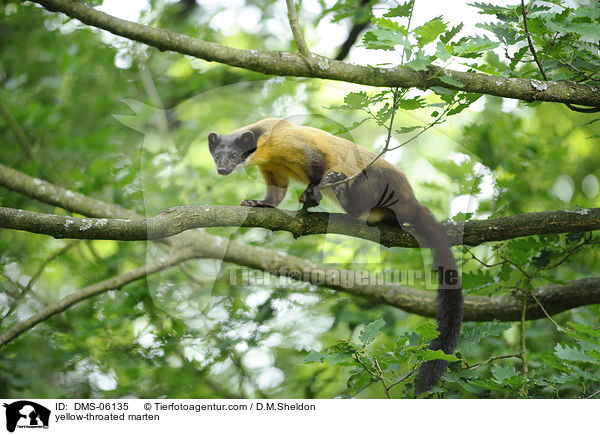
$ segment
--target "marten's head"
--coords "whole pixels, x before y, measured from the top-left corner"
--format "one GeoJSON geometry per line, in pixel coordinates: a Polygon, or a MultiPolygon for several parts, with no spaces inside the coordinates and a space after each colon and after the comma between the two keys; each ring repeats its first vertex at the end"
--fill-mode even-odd
{"type": "Polygon", "coordinates": [[[221,175],[229,175],[241,164],[245,162],[257,149],[257,137],[253,131],[247,131],[234,133],[226,135],[220,135],[214,132],[209,133],[208,138],[209,149],[213,157],[217,167],[217,172],[221,175]]]}

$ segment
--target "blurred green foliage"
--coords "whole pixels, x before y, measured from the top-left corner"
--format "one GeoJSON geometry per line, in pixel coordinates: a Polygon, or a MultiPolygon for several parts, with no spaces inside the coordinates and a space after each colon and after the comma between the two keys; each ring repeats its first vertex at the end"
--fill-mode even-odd
{"type": "MultiPolygon", "coordinates": [[[[5,120],[0,118],[1,163],[69,189],[149,215],[178,204],[237,204],[243,198],[260,198],[264,188],[255,169],[243,170],[225,179],[217,176],[205,142],[210,130],[223,133],[270,115],[339,133],[374,151],[384,146],[386,118],[363,121],[362,107],[380,104],[373,89],[306,79],[275,78],[152,49],[110,36],[30,4],[8,1],[0,5],[0,100],[26,135],[33,155],[19,145],[5,120]]],[[[386,397],[376,370],[387,380],[392,397],[411,397],[414,386],[413,367],[429,356],[423,346],[435,333],[431,320],[319,287],[287,282],[277,285],[229,285],[233,266],[203,259],[170,270],[80,304],[32,329],[0,350],[0,397],[178,397],[201,398],[254,397],[386,397]]],[[[386,157],[409,175],[418,196],[441,219],[483,218],[544,210],[599,206],[598,184],[600,161],[597,116],[575,113],[558,104],[512,105],[494,97],[485,97],[386,157]],[[465,194],[476,200],[472,209],[464,207],[465,194]]],[[[466,323],[451,369],[434,394],[443,397],[585,397],[600,389],[599,307],[590,305],[553,316],[560,329],[546,319],[526,322],[528,373],[524,378],[521,358],[492,358],[521,352],[519,323],[466,323]]],[[[70,293],[95,282],[132,269],[160,254],[156,247],[142,242],[68,241],[0,229],[0,327],[2,331],[70,293]],[[22,301],[11,297],[35,275],[44,261],[63,248],[64,252],[50,261],[22,301]]],[[[455,251],[462,261],[465,294],[492,295],[598,275],[598,239],[575,234],[531,237],[455,251]],[[558,267],[544,268],[558,263],[574,246],[587,242],[558,267]],[[503,258],[507,258],[535,276],[530,279],[503,258]]],[[[380,270],[385,267],[420,270],[430,254],[408,249],[386,249],[374,243],[331,235],[294,239],[288,234],[255,229],[212,229],[208,232],[343,267],[380,270]]],[[[208,40],[259,49],[290,49],[291,43],[264,23],[273,19],[272,2],[251,0],[245,6],[261,13],[254,33],[235,26],[222,33],[211,20],[220,12],[197,5],[187,10],[182,2],[151,1],[139,20],[208,40]]],[[[499,69],[491,50],[503,40],[450,41],[454,34],[442,19],[416,24],[415,41],[405,42],[404,28],[388,19],[408,17],[409,9],[398,6],[376,22],[364,41],[368,48],[388,50],[399,44],[414,49],[407,59],[415,67],[428,56],[426,45],[436,46],[437,59],[451,54],[479,60],[478,69],[499,69]]],[[[458,95],[465,109],[471,102],[470,95],[436,90],[436,95],[406,95],[395,123],[399,143],[437,115],[440,105],[458,95]]],[[[60,214],[69,213],[2,188],[1,206],[60,214]]],[[[537,26],[560,26],[589,31],[587,17],[577,12],[559,19],[542,10],[537,26]]],[[[358,2],[342,1],[318,15],[347,21],[358,2]]],[[[511,43],[522,41],[522,31],[513,20],[491,30],[511,43]]],[[[587,72],[598,64],[585,49],[572,61],[587,72]]],[[[295,209],[302,186],[295,185],[281,207],[295,209]]],[[[535,75],[531,63],[517,65],[505,75],[535,75]]],[[[549,70],[558,79],[569,73],[549,54],[549,70]]],[[[579,52],[572,31],[564,39],[579,52]]],[[[322,209],[340,211],[333,204],[324,202],[322,209]]],[[[484,13],[498,12],[479,4],[484,13]]]]}

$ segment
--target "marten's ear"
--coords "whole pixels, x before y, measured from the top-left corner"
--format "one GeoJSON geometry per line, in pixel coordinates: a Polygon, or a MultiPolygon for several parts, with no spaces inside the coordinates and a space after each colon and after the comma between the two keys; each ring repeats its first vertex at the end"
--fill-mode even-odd
{"type": "Polygon", "coordinates": [[[242,145],[248,149],[256,148],[256,141],[254,133],[251,131],[246,131],[240,135],[239,142],[242,145]]]}
{"type": "Polygon", "coordinates": [[[220,136],[215,132],[211,132],[208,136],[208,143],[211,154],[213,154],[215,149],[218,144],[220,140],[220,136]]]}

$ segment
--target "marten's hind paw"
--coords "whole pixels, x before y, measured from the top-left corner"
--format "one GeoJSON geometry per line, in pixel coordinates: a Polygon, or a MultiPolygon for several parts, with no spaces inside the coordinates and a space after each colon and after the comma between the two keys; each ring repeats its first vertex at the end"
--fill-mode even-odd
{"type": "Polygon", "coordinates": [[[273,208],[274,206],[265,202],[261,200],[247,200],[249,199],[241,201],[240,205],[242,206],[255,207],[269,207],[273,208]]]}

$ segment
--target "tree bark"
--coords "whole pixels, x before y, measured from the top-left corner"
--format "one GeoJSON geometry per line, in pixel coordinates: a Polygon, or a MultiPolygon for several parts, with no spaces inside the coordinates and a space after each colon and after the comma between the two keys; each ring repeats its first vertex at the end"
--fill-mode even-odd
{"type": "MultiPolygon", "coordinates": [[[[315,263],[295,256],[210,235],[200,230],[190,230],[185,233],[164,240],[179,252],[176,257],[182,262],[190,258],[214,258],[281,276],[289,277],[386,304],[427,317],[435,317],[437,312],[436,295],[433,291],[417,290],[403,285],[381,285],[357,284],[350,287],[330,282],[323,285],[320,278],[323,274],[334,278],[347,271],[315,263]]],[[[116,205],[94,199],[30,176],[0,164],[0,185],[47,203],[75,212],[90,216],[101,216],[104,212],[113,219],[77,218],[20,211],[33,221],[50,215],[64,226],[68,220],[73,221],[66,226],[76,234],[87,231],[96,226],[102,228],[101,220],[124,228],[146,222],[140,215],[116,205]],[[92,221],[96,222],[86,229],[92,221]]],[[[532,291],[550,314],[561,312],[575,307],[600,303],[600,278],[588,278],[559,285],[537,287],[532,291]]],[[[464,317],[466,321],[487,321],[495,319],[517,322],[521,317],[523,295],[513,293],[506,295],[491,297],[466,295],[464,317]]],[[[143,277],[150,273],[164,269],[161,264],[171,267],[178,264],[170,254],[151,265],[143,266],[132,275],[123,274],[83,289],[92,292],[71,296],[78,302],[85,299],[81,295],[91,297],[143,277]],[[150,272],[140,273],[146,267],[150,272]],[[97,293],[89,288],[100,289],[97,293]]],[[[72,306],[70,295],[47,310],[53,316],[72,306]]],[[[535,302],[528,302],[526,315],[529,320],[543,317],[544,313],[535,302]]],[[[26,319],[15,337],[42,321],[26,319]]],[[[278,210],[267,210],[271,213],[283,213],[283,223],[290,219],[289,212],[278,210]]],[[[213,206],[195,207],[201,211],[207,208],[216,214],[222,208],[213,206]]],[[[240,207],[225,207],[235,211],[248,210],[240,207]]],[[[588,216],[577,211],[566,215],[588,216]]],[[[7,213],[19,225],[14,213],[7,213]]],[[[143,230],[139,227],[132,231],[143,234],[143,230]]],[[[174,208],[175,212],[185,208],[174,208]]]]}
{"type": "MultiPolygon", "coordinates": [[[[0,228],[20,230],[47,235],[58,238],[119,240],[128,241],[155,240],[173,236],[191,229],[214,227],[257,227],[277,231],[288,231],[296,238],[309,235],[331,233],[347,235],[376,242],[388,247],[419,247],[415,238],[398,227],[369,227],[364,223],[345,214],[313,213],[278,209],[231,206],[180,206],[167,209],[155,217],[127,219],[85,218],[40,213],[4,207],[0,207],[0,228]]],[[[538,212],[463,223],[448,222],[444,224],[452,244],[473,246],[484,242],[506,240],[530,235],[593,231],[600,229],[600,208],[538,212]]]]}
{"type": "Polygon", "coordinates": [[[435,86],[528,101],[550,101],[596,107],[600,107],[600,90],[593,86],[566,81],[543,81],[528,79],[509,78],[472,72],[463,72],[446,69],[431,65],[426,71],[418,71],[408,68],[385,68],[356,65],[316,55],[312,55],[312,68],[301,55],[282,52],[268,52],[239,49],[197,39],[165,29],[151,27],[120,19],[99,11],[79,1],[63,0],[32,0],[50,11],[62,12],[87,24],[126,38],[144,43],[162,50],[168,50],[200,58],[267,74],[282,76],[310,77],[343,81],[379,87],[395,87],[427,89],[435,86]],[[460,87],[450,85],[442,79],[459,80],[464,85],[460,87]]]}

